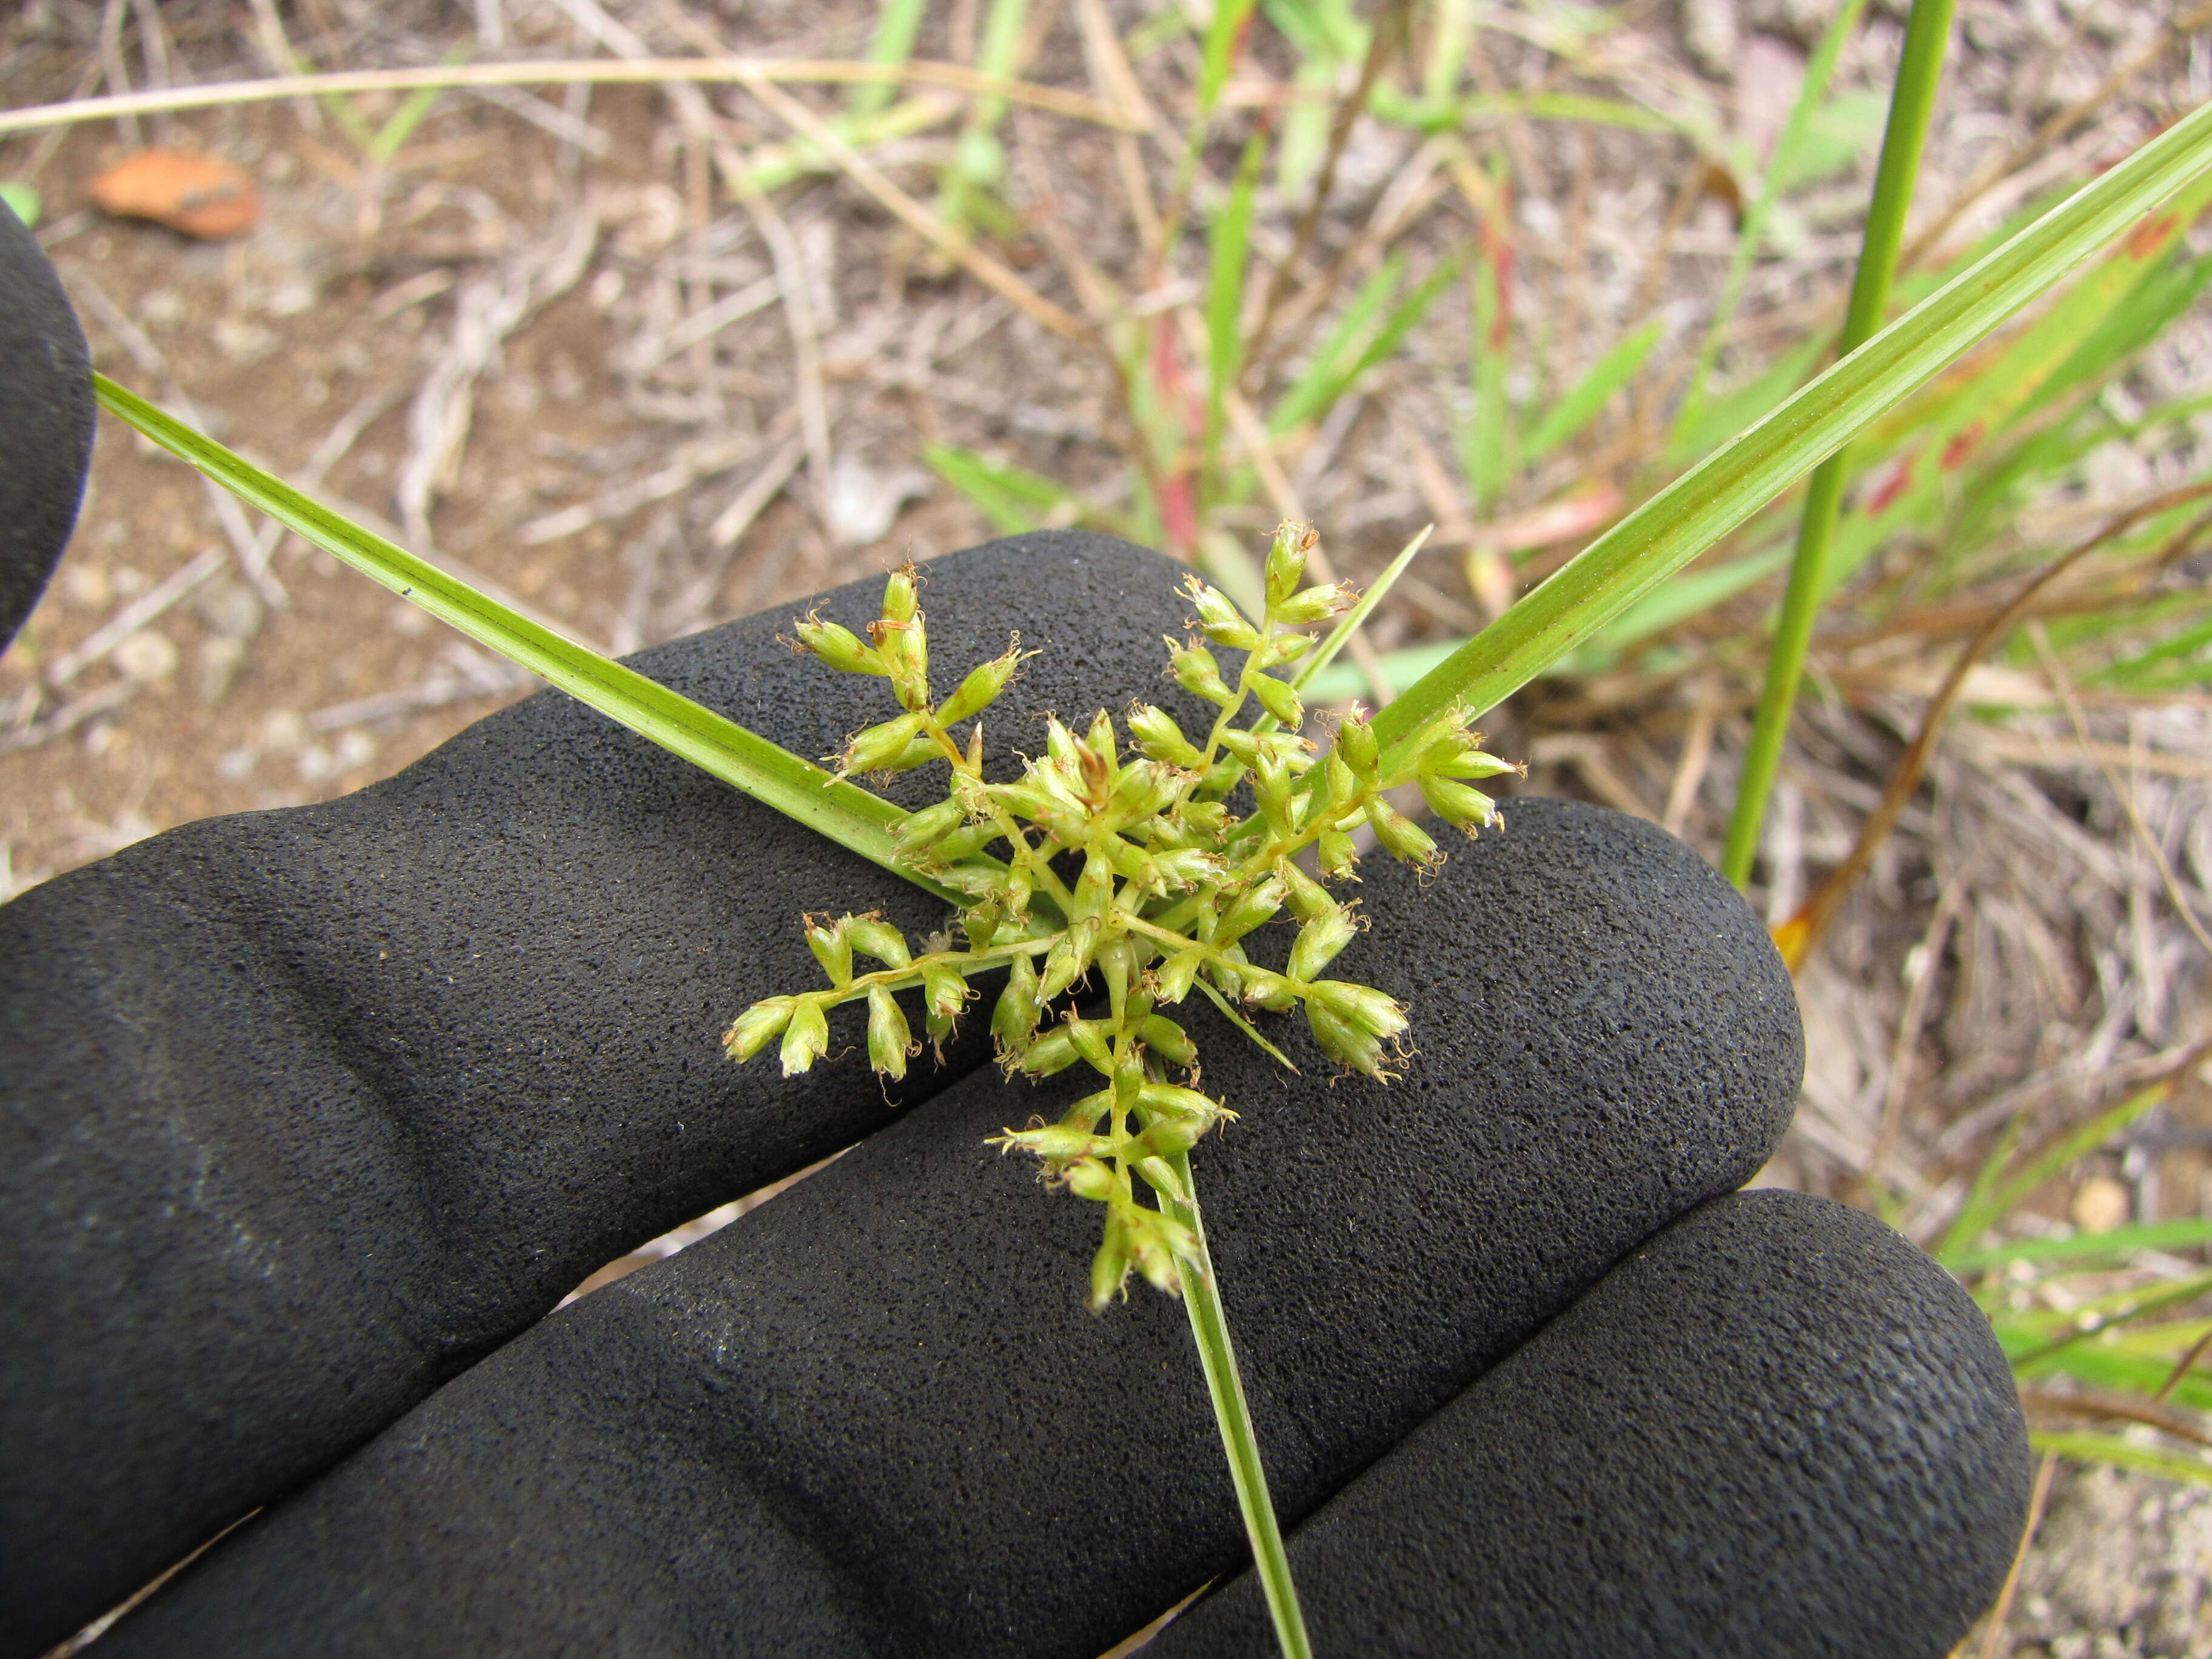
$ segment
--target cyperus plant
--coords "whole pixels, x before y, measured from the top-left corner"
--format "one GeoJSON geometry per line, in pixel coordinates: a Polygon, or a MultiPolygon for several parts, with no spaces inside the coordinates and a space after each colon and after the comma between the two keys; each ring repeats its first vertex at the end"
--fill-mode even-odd
{"type": "Polygon", "coordinates": [[[1279,672],[1332,655],[1308,630],[1351,608],[1346,587],[1302,585],[1316,532],[1288,523],[1277,531],[1266,562],[1264,615],[1256,623],[1196,576],[1187,582],[1197,632],[1168,644],[1171,678],[1218,712],[1201,740],[1186,734],[1165,708],[1138,702],[1125,714],[1128,738],[1103,708],[1081,732],[1049,716],[1044,750],[1008,782],[986,777],[983,713],[1018,672],[1020,645],[971,670],[941,702],[932,696],[927,630],[912,566],[893,573],[866,638],[812,615],[795,624],[796,645],[837,671],[885,678],[902,713],[854,735],[839,760],[842,775],[902,772],[940,763],[949,769],[945,798],[898,823],[899,859],[963,895],[957,930],[915,949],[878,914],[801,919],[828,988],[766,999],[739,1015],[725,1038],[731,1056],[745,1061],[778,1042],[785,1075],[807,1071],[828,1052],[830,1010],[865,1001],[869,1062],[878,1073],[898,1079],[920,1046],[894,992],[920,989],[929,1039],[943,1041],[978,994],[973,976],[1003,971],[989,1024],[1004,1068],[1038,1079],[1085,1065],[1101,1083],[1054,1120],[1006,1130],[991,1144],[1036,1157],[1048,1183],[1104,1206],[1103,1237],[1090,1270],[1090,1304],[1103,1310],[1137,1273],[1163,1291],[1185,1296],[1261,1573],[1286,1653],[1308,1650],[1214,1286],[1188,1155],[1235,1112],[1204,1092],[1194,1039],[1169,1012],[1198,991],[1279,1060],[1243,1011],[1301,1011],[1317,1045],[1345,1069],[1383,1082],[1406,1048],[1407,1009],[1378,988],[1324,975],[1363,922],[1325,884],[1353,878],[1360,826],[1407,865],[1432,869],[1443,858],[1432,837],[1389,802],[1390,791],[1414,784],[1436,814],[1473,834],[1497,814],[1475,782],[1516,769],[1482,750],[1462,705],[1448,705],[1384,765],[1372,726],[1355,707],[1323,757],[1305,736],[1298,678],[1279,672]],[[1280,970],[1253,960],[1245,941],[1286,910],[1298,925],[1280,970]],[[1233,684],[1208,645],[1244,653],[1233,684]],[[1249,781],[1249,812],[1230,804],[1249,781]],[[1298,861],[1311,849],[1319,878],[1298,861]]]}

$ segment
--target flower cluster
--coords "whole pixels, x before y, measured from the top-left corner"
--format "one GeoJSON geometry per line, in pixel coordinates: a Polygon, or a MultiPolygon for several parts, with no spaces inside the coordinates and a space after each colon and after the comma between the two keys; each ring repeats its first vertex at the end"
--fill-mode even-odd
{"type": "Polygon", "coordinates": [[[1048,718],[1043,752],[1009,783],[985,780],[982,714],[1011,682],[1024,658],[1018,639],[939,702],[931,696],[926,628],[911,566],[890,577],[880,617],[862,636],[815,615],[796,623],[797,647],[844,672],[886,677],[902,712],[854,736],[836,761],[843,775],[903,772],[941,759],[950,769],[945,798],[897,825],[902,860],[968,896],[957,920],[964,949],[934,938],[919,952],[879,915],[804,917],[806,939],[830,981],[828,989],[766,999],[739,1016],[725,1039],[732,1057],[744,1061],[777,1041],[786,1076],[805,1071],[827,1051],[830,1007],[865,1000],[871,1066],[896,1079],[920,1047],[894,992],[919,988],[931,1041],[951,1035],[983,975],[1003,973],[989,1025],[1006,1069],[1042,1078],[1083,1064],[1102,1082],[1054,1121],[1007,1130],[992,1144],[1036,1156],[1052,1182],[1106,1206],[1105,1237],[1092,1266],[1093,1307],[1121,1294],[1132,1271],[1172,1293],[1181,1262],[1197,1261],[1188,1153],[1200,1138],[1235,1115],[1202,1091],[1193,1039],[1169,1012],[1196,990],[1279,1060],[1248,1015],[1300,1010],[1320,1049],[1349,1071],[1387,1081],[1409,1028],[1405,1009],[1382,991],[1325,975],[1364,922],[1328,885],[1353,878],[1362,826],[1394,857],[1426,869],[1443,858],[1430,834],[1390,803],[1391,792],[1415,785],[1434,813],[1470,834],[1495,820],[1494,804],[1474,785],[1514,768],[1482,750],[1462,710],[1449,710],[1385,757],[1364,713],[1348,712],[1324,754],[1306,737],[1295,665],[1324,657],[1310,629],[1350,608],[1346,587],[1303,584],[1316,533],[1303,525],[1279,528],[1265,563],[1265,611],[1257,623],[1194,576],[1187,584],[1195,632],[1169,645],[1170,678],[1218,712],[1203,736],[1188,735],[1164,708],[1137,702],[1118,724],[1102,710],[1080,731],[1048,718]],[[1298,926],[1280,971],[1253,961],[1244,941],[1285,912],[1298,926]],[[1211,647],[1245,653],[1232,683],[1211,647]],[[1232,811],[1232,793],[1249,782],[1252,811],[1232,811]]]}

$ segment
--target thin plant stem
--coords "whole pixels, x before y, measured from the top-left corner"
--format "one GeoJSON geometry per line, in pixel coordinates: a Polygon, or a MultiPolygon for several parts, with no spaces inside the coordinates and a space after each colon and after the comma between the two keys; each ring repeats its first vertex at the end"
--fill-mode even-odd
{"type": "Polygon", "coordinates": [[[1866,0],[1850,0],[1834,18],[1808,65],[1799,94],[1768,159],[1758,195],[1745,218],[1714,314],[1700,343],[1672,436],[1676,444],[1694,427],[1705,402],[1705,389],[1737,309],[1754,258],[1764,244],[1774,204],[1784,183],[1784,169],[1800,146],[1826,89],[1845,42],[1856,27],[1866,0]]]}
{"type": "Polygon", "coordinates": [[[600,83],[745,83],[758,80],[877,85],[915,83],[1019,103],[1119,131],[1143,131],[1138,118],[1101,100],[1065,89],[994,76],[959,64],[917,60],[895,64],[838,59],[726,58],[547,60],[341,71],[153,89],[0,112],[0,134],[120,117],[283,100],[301,96],[507,85],[600,83]]]}
{"type": "MultiPolygon", "coordinates": [[[[1826,585],[1828,554],[1850,470],[1848,445],[1821,463],[1809,482],[1788,583],[1723,853],[1721,872],[1740,888],[1748,880],[1820,603],[1826,585]]],[[[1952,24],[1954,0],[1914,0],[1890,106],[1877,174],[1838,351],[1846,357],[1881,328],[1952,24]]]]}
{"type": "Polygon", "coordinates": [[[2048,293],[2064,274],[2189,182],[2212,170],[2212,105],[2195,110],[1981,258],[1607,531],[1478,635],[1431,669],[1377,715],[1373,725],[1388,766],[1405,760],[1397,750],[1428,720],[1455,704],[1477,717],[1517,691],[1775,499],[1826,458],[2021,307],[2048,293]]]}
{"type": "Polygon", "coordinates": [[[1171,1159],[1190,1200],[1171,1200],[1171,1212],[1196,1237],[1198,1263],[1180,1268],[1182,1296],[1260,1581],[1284,1659],[1311,1659],[1312,1649],[1294,1585],[1280,1529],[1271,1500],[1250,1413],[1235,1357],[1202,1218],[1195,1200],[1187,1152],[1171,1159]]]}

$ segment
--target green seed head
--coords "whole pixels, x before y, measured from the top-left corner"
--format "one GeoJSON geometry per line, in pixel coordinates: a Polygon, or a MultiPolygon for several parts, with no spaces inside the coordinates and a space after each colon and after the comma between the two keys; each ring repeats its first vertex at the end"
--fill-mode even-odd
{"type": "Polygon", "coordinates": [[[1041,1012],[1037,974],[1032,960],[1027,954],[1017,956],[1011,965],[1008,981],[994,1006],[991,1029],[1003,1054],[1010,1059],[1022,1056],[1030,1046],[1041,1012]]]}
{"type": "Polygon", "coordinates": [[[1243,1000],[1249,1005],[1279,1012],[1286,1011],[1297,1002],[1297,988],[1291,980],[1263,968],[1251,967],[1243,971],[1243,1000]]]}
{"type": "Polygon", "coordinates": [[[1224,945],[1239,939],[1272,918],[1282,908],[1286,889],[1281,878],[1269,874],[1242,892],[1223,914],[1215,934],[1215,942],[1224,945]]]}
{"type": "Polygon", "coordinates": [[[809,915],[803,918],[806,942],[833,984],[842,988],[850,983],[853,975],[852,942],[849,934],[850,916],[834,922],[809,915]]]}
{"type": "Polygon", "coordinates": [[[1063,1024],[1046,1033],[1031,1042],[1019,1058],[1018,1069],[1036,1076],[1054,1075],[1073,1065],[1081,1057],[1072,1034],[1063,1024]]]}
{"type": "Polygon", "coordinates": [[[1155,976],[1158,1000],[1170,1005],[1179,1004],[1188,996],[1197,973],[1206,959],[1206,954],[1201,948],[1193,947],[1176,952],[1157,970],[1155,976]]]}
{"type": "Polygon", "coordinates": [[[1126,1155],[1132,1158],[1133,1170],[1164,1199],[1187,1202],[1189,1199],[1189,1188],[1166,1158],[1186,1148],[1175,1143],[1180,1133],[1178,1126],[1163,1126],[1160,1130],[1150,1133],[1131,1144],[1126,1155]]]}
{"type": "Polygon", "coordinates": [[[782,1032],[790,1021],[797,1000],[788,996],[777,996],[757,1002],[739,1016],[725,1036],[726,1048],[732,1059],[741,1062],[750,1059],[782,1032]]]}
{"type": "Polygon", "coordinates": [[[1068,1164],[1060,1172],[1061,1180],[1074,1196],[1095,1201],[1104,1201],[1112,1194],[1114,1184],[1112,1172],[1106,1165],[1093,1158],[1085,1158],[1068,1164]]]}
{"type": "Polygon", "coordinates": [[[848,920],[846,932],[854,949],[878,958],[890,968],[902,969],[909,966],[913,958],[906,941],[899,930],[873,914],[848,920]]]}
{"type": "Polygon", "coordinates": [[[1088,970],[1100,933],[1097,919],[1085,919],[1072,924],[1048,953],[1041,975],[1040,999],[1046,1002],[1059,995],[1088,970]]]}
{"type": "Polygon", "coordinates": [[[838,671],[881,676],[890,672],[879,653],[850,630],[835,623],[821,619],[817,612],[811,612],[805,619],[793,622],[798,648],[811,653],[830,666],[838,671]]]}
{"type": "Polygon", "coordinates": [[[908,1021],[889,988],[877,984],[868,988],[867,1045],[872,1069],[896,1079],[904,1078],[908,1055],[914,1049],[908,1021]]]}
{"type": "Polygon", "coordinates": [[[1000,1147],[1003,1152],[1019,1150],[1052,1160],[1088,1158],[1095,1152],[1110,1151],[1110,1143],[1080,1129],[1057,1124],[1034,1127],[1020,1131],[1006,1130],[987,1143],[1000,1147]]]}
{"type": "Polygon", "coordinates": [[[1322,830],[1316,841],[1317,862],[1323,874],[1333,879],[1341,879],[1352,877],[1358,865],[1357,849],[1350,834],[1340,829],[1331,828],[1322,830]]]}
{"type": "Polygon", "coordinates": [[[1397,1042],[1410,1027],[1405,1009],[1393,998],[1374,988],[1347,981],[1329,980],[1317,981],[1308,987],[1308,1001],[1323,1007],[1357,1030],[1383,1042],[1397,1042]]]}
{"type": "MultiPolygon", "coordinates": [[[[1332,753],[1343,760],[1360,783],[1371,786],[1376,779],[1378,763],[1378,749],[1372,726],[1364,711],[1356,706],[1344,718],[1332,753]]],[[[1350,799],[1348,793],[1340,799],[1350,799]]]]}
{"type": "Polygon", "coordinates": [[[1276,873],[1285,882],[1286,901],[1293,914],[1303,922],[1310,922],[1316,916],[1335,909],[1335,902],[1327,890],[1293,862],[1286,860],[1277,865],[1276,873]]]}
{"type": "Polygon", "coordinates": [[[904,623],[915,620],[918,615],[919,571],[915,566],[909,562],[890,574],[884,592],[881,614],[885,622],[904,623]]]}
{"type": "Polygon", "coordinates": [[[1242,616],[1231,600],[1224,594],[1193,575],[1186,580],[1183,591],[1197,612],[1196,624],[1212,643],[1235,649],[1249,649],[1259,642],[1259,631],[1242,616]]]}
{"type": "Polygon", "coordinates": [[[844,776],[886,769],[901,758],[921,732],[922,717],[917,711],[862,730],[852,737],[843,755],[839,757],[839,770],[844,776]]]}
{"type": "Polygon", "coordinates": [[[1286,965],[1290,977],[1310,981],[1340,953],[1356,934],[1357,927],[1348,906],[1332,905],[1315,915],[1302,926],[1286,965]]]}
{"type": "Polygon", "coordinates": [[[1470,750],[1462,751],[1431,769],[1437,775],[1458,779],[1481,780],[1512,773],[1526,776],[1526,764],[1511,763],[1478,750],[1470,750]]]}
{"type": "Polygon", "coordinates": [[[923,970],[923,992],[927,1014],[927,1030],[931,1039],[940,1042],[951,1034],[968,1000],[974,994],[960,973],[949,964],[927,964],[923,970]]]}
{"type": "Polygon", "coordinates": [[[1403,1037],[1409,1025],[1402,1006],[1376,989],[1345,981],[1323,981],[1309,987],[1305,1009],[1310,1030],[1324,1051],[1345,1066],[1382,1082],[1390,1079],[1382,1064],[1388,1054],[1404,1053],[1403,1037]]]}
{"type": "Polygon", "coordinates": [[[1012,680],[1024,658],[1016,635],[1015,642],[1006,653],[972,670],[937,712],[940,725],[949,726],[977,714],[992,703],[1012,680]]]}
{"type": "Polygon", "coordinates": [[[1187,1068],[1195,1063],[1197,1054],[1195,1045],[1180,1024],[1165,1016],[1155,1013],[1145,1019],[1139,1031],[1141,1041],[1152,1050],[1175,1065],[1187,1068]]]}
{"type": "Polygon", "coordinates": [[[1302,723],[1304,716],[1303,704],[1297,692],[1286,681],[1263,673],[1252,676],[1248,684],[1254,695],[1266,710],[1285,727],[1294,731],[1302,723]]]}
{"type": "Polygon", "coordinates": [[[892,826],[892,836],[899,842],[902,853],[918,854],[933,848],[964,823],[966,814],[959,801],[949,799],[910,814],[892,826]]]}
{"type": "Polygon", "coordinates": [[[1218,662],[1208,650],[1194,644],[1180,646],[1170,639],[1170,673],[1178,684],[1193,694],[1224,708],[1236,702],[1236,696],[1222,677],[1218,662]]]}
{"type": "Polygon", "coordinates": [[[1403,862],[1419,868],[1432,869],[1443,861],[1434,840],[1417,824],[1379,797],[1370,802],[1365,814],[1383,848],[1403,862]]]}
{"type": "Polygon", "coordinates": [[[1325,621],[1351,608],[1357,597],[1349,584],[1340,583],[1334,585],[1309,587],[1291,596],[1272,609],[1276,619],[1288,625],[1304,625],[1325,621]]]}
{"type": "Polygon", "coordinates": [[[1297,592],[1303,580],[1308,556],[1319,542],[1318,533],[1309,525],[1286,521],[1278,526],[1264,564],[1266,592],[1270,612],[1297,592]]]}
{"type": "Polygon", "coordinates": [[[787,1078],[810,1070],[813,1061],[826,1052],[828,1038],[826,1016],[819,1000],[806,997],[797,1001],[784,1034],[780,1056],[783,1075],[787,1078]]]}
{"type": "Polygon", "coordinates": [[[1153,760],[1181,767],[1194,767],[1202,758],[1201,751],[1189,741],[1170,714],[1158,706],[1139,703],[1132,707],[1127,718],[1132,733],[1142,752],[1153,760]]]}
{"type": "Polygon", "coordinates": [[[1445,819],[1465,829],[1471,836],[1479,829],[1491,824],[1496,817],[1496,808],[1490,798],[1467,784],[1446,778],[1425,776],[1419,780],[1419,790],[1431,811],[1445,819]]]}
{"type": "Polygon", "coordinates": [[[1104,1238],[1091,1263],[1090,1308],[1094,1314],[1103,1312],[1112,1301],[1126,1296],[1125,1285],[1130,1271],[1130,1257],[1127,1239],[1115,1215],[1110,1211],[1104,1238]]]}

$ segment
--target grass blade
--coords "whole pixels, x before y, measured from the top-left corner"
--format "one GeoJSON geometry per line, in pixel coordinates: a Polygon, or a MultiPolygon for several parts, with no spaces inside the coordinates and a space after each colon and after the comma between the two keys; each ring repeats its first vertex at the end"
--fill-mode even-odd
{"type": "Polygon", "coordinates": [[[1204,41],[1196,127],[1201,131],[1214,110],[1250,20],[1255,0],[1217,0],[1204,41]]]}
{"type": "Polygon", "coordinates": [[[625,666],[510,611],[447,573],[338,516],[109,380],[95,374],[94,388],[100,404],[142,434],[310,541],[466,635],[612,719],[805,826],[951,903],[962,902],[953,890],[896,864],[890,828],[906,816],[898,808],[625,666]]]}
{"type": "Polygon", "coordinates": [[[2019,1172],[2000,1182],[1996,1159],[1985,1165],[1967,1202],[1932,1253],[1945,1266],[2031,1192],[2167,1099],[2173,1090],[2170,1078],[2137,1091],[2065,1135],[2027,1161],[2019,1172]]]}
{"type": "MultiPolygon", "coordinates": [[[[411,92],[363,146],[369,159],[379,166],[387,166],[410,138],[442,94],[442,88],[425,87],[411,92]]],[[[447,54],[442,62],[448,64],[465,64],[472,54],[470,48],[465,45],[447,54]]]]}
{"type": "Polygon", "coordinates": [[[1802,147],[1814,114],[1823,99],[1845,41],[1855,30],[1866,0],[1848,0],[1832,22],[1808,63],[1799,94],[1770,156],[1759,194],[1744,218],[1720,299],[1699,347],[1685,395],[1670,434],[1669,453],[1682,453],[1705,409],[1705,391],[1728,329],[1733,320],[1753,263],[1764,243],[1774,203],[1784,185],[1788,166],[1802,147]]]}
{"type": "MultiPolygon", "coordinates": [[[[1747,883],[1818,609],[1826,592],[1828,556],[1848,476],[1848,452],[1840,447],[1815,471],[1808,490],[1790,571],[1720,864],[1722,873],[1740,888],[1747,883]]],[[[1951,27],[1954,0],[1913,0],[1874,190],[1838,349],[1847,356],[1876,332],[1885,314],[1951,27]]]]}
{"type": "Polygon", "coordinates": [[[1603,408],[1613,393],[1635,378],[1660,338],[1662,324],[1656,319],[1618,343],[1553,404],[1525,441],[1524,459],[1531,465],[1579,434],[1603,408]]]}
{"type": "Polygon", "coordinates": [[[2031,1239],[1951,1252],[1945,1263],[1954,1273],[1961,1274],[2016,1261],[2053,1263],[2093,1261],[2146,1250],[2171,1250],[2197,1248],[2212,1241],[2212,1219],[2188,1218],[2177,1220],[2122,1226],[2106,1232],[2062,1238],[2031,1239]]]}
{"type": "Polygon", "coordinates": [[[1469,422],[1461,435],[1461,459],[1474,513],[1479,517],[1488,510],[1517,465],[1508,382],[1513,250],[1506,182],[1495,170],[1486,177],[1466,164],[1457,170],[1464,193],[1478,211],[1477,255],[1469,274],[1470,334],[1469,386],[1472,407],[1469,422]]]}
{"type": "Polygon", "coordinates": [[[1243,341],[1241,321],[1259,171],[1265,151],[1264,137],[1256,133],[1246,144],[1229,200],[1212,226],[1204,316],[1208,356],[1206,441],[1207,477],[1213,477],[1224,422],[1225,398],[1242,373],[1243,341]]]}
{"type": "Polygon", "coordinates": [[[1280,436],[1325,413],[1341,380],[1339,364],[1358,335],[1379,316],[1402,275],[1405,261],[1402,253],[1393,251],[1352,297],[1328,335],[1279,399],[1267,421],[1270,435],[1280,436]]]}
{"type": "Polygon", "coordinates": [[[969,498],[1001,534],[1011,535],[1037,528],[1072,499],[1066,489],[1051,480],[1021,468],[994,462],[972,451],[952,446],[927,445],[921,451],[925,463],[969,498]]]}
{"type": "Polygon", "coordinates": [[[2117,1434],[2087,1431],[2032,1432],[2029,1437],[2032,1449],[2079,1461],[2104,1462],[2149,1474],[2168,1480],[2212,1486],[2212,1462],[2137,1444],[2117,1434]]]}
{"type": "Polygon", "coordinates": [[[1419,531],[1314,650],[1291,680],[1293,688],[1302,691],[1329,665],[1390,589],[1436,530],[1434,523],[1419,531]]]}
{"type": "Polygon", "coordinates": [[[1620,523],[1380,714],[1377,735],[1394,745],[1456,700],[1479,714],[1528,683],[1613,617],[1731,531],[2140,216],[2212,167],[2212,105],[2180,120],[1972,266],[1620,523]]]}
{"type": "MultiPolygon", "coordinates": [[[[925,8],[922,0],[889,0],[881,7],[868,53],[869,62],[887,66],[902,65],[909,58],[925,8]]],[[[848,104],[849,114],[863,118],[878,112],[892,99],[896,83],[886,81],[864,83],[854,88],[848,104]]]]}

